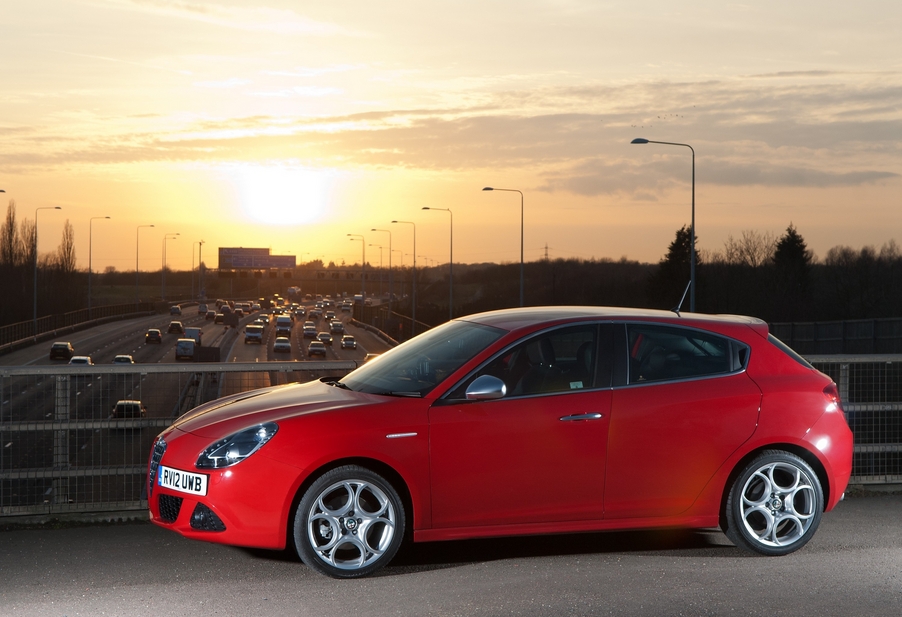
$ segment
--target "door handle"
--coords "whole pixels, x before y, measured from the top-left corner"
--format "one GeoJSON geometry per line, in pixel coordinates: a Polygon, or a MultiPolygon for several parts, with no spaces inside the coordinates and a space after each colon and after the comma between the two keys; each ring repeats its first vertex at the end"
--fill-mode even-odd
{"type": "Polygon", "coordinates": [[[564,416],[559,419],[562,421],[570,421],[593,420],[597,420],[603,418],[603,414],[596,412],[592,413],[578,414],[564,416]]]}

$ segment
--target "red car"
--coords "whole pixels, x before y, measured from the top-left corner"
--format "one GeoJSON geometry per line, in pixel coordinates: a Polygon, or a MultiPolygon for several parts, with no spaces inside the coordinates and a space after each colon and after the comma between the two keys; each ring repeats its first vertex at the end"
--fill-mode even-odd
{"type": "Polygon", "coordinates": [[[766,555],[786,555],[809,542],[823,515],[842,499],[851,473],[852,439],[834,383],[773,336],[759,319],[612,308],[551,307],[503,310],[464,317],[428,331],[339,378],[245,392],[202,405],[179,419],[156,439],[149,464],[148,500],[153,522],[194,539],[281,550],[290,541],[308,567],[336,578],[365,576],[389,563],[405,537],[418,542],[484,537],[669,527],[721,528],[738,547],[766,555]]]}

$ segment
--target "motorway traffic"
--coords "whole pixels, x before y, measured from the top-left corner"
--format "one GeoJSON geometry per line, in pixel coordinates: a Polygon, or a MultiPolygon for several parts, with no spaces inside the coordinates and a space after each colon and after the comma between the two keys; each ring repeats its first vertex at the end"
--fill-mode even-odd
{"type": "MultiPolygon", "coordinates": [[[[326,371],[281,370],[219,374],[212,371],[217,363],[176,360],[176,349],[180,334],[168,332],[171,321],[179,321],[186,328],[199,328],[203,347],[218,348],[221,363],[314,362],[343,360],[362,362],[368,353],[380,353],[390,346],[374,334],[351,323],[350,313],[339,313],[343,330],[356,337],[356,349],[342,349],[338,341],[325,348],[325,356],[308,357],[300,323],[291,322],[288,352],[275,352],[275,324],[264,325],[260,344],[244,344],[246,326],[262,316],[259,310],[243,317],[235,327],[215,323],[194,305],[181,308],[181,315],[154,315],[113,322],[76,332],[61,334],[56,340],[71,343],[75,355],[90,357],[94,365],[69,366],[64,360],[50,360],[51,340],[0,357],[0,365],[18,371],[5,379],[2,398],[4,422],[17,424],[18,429],[4,432],[0,462],[9,482],[0,493],[0,507],[27,508],[42,503],[80,503],[102,501],[131,501],[139,497],[143,488],[143,476],[150,445],[163,426],[195,405],[226,394],[293,381],[305,381],[325,375],[326,371]],[[115,409],[142,409],[146,423],[132,428],[110,425],[115,409]],[[73,477],[63,482],[48,469],[121,468],[116,472],[73,477]],[[53,374],[19,374],[24,367],[59,367],[53,374]],[[142,369],[150,365],[171,365],[173,370],[161,373],[142,369]],[[162,332],[160,343],[148,342],[147,331],[156,329],[162,332]],[[136,364],[113,362],[119,356],[131,356],[136,364]],[[60,423],[60,429],[48,430],[47,422],[60,423]]],[[[331,329],[323,318],[313,318],[319,332],[331,329]]]]}

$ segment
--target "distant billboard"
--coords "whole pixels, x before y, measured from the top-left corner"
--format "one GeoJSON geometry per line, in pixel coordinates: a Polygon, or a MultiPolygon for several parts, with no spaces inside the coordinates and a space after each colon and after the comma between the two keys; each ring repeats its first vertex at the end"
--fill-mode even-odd
{"type": "Polygon", "coordinates": [[[220,270],[230,270],[253,269],[257,270],[274,269],[293,269],[296,265],[296,255],[271,255],[269,248],[227,248],[219,247],[219,262],[218,266],[220,270]]]}

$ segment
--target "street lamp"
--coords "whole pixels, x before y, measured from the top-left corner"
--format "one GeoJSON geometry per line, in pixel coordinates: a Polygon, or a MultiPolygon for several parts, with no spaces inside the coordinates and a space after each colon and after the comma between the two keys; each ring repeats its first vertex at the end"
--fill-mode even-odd
{"type": "Polygon", "coordinates": [[[34,288],[33,309],[33,334],[36,339],[38,333],[37,330],[37,296],[38,292],[37,287],[37,275],[38,253],[38,211],[45,209],[50,209],[61,210],[62,208],[58,206],[53,207],[39,207],[35,209],[34,242],[34,277],[33,284],[34,288]]]}
{"type": "Polygon", "coordinates": [[[450,217],[450,240],[449,245],[450,249],[449,270],[449,320],[453,318],[453,214],[451,210],[446,208],[437,208],[423,207],[422,210],[444,211],[448,212],[450,217]]]}
{"type": "Polygon", "coordinates": [[[695,153],[693,148],[689,144],[672,142],[656,141],[650,140],[643,138],[636,138],[631,141],[631,144],[656,144],[678,146],[689,148],[692,154],[692,198],[691,222],[690,233],[690,312],[695,312],[696,280],[695,272],[696,266],[695,243],[696,232],[695,231],[695,153]]]}
{"type": "Polygon", "coordinates": [[[366,244],[364,235],[358,234],[352,234],[348,233],[347,235],[351,241],[361,241],[362,243],[362,300],[365,306],[366,297],[365,286],[365,250],[366,244]]]}
{"type": "Polygon", "coordinates": [[[195,298],[194,275],[194,246],[198,246],[199,250],[198,264],[198,268],[200,271],[200,254],[202,250],[202,245],[204,244],[204,240],[200,240],[192,243],[192,258],[191,281],[191,296],[192,300],[198,299],[195,298]]]}
{"type": "Polygon", "coordinates": [[[521,202],[520,257],[520,307],[524,307],[524,197],[522,191],[515,189],[485,187],[482,191],[499,191],[516,192],[520,194],[521,198],[521,202]]]}
{"type": "Polygon", "coordinates": [[[383,266],[383,246],[381,245],[371,243],[367,246],[375,247],[380,249],[380,273],[379,280],[380,284],[379,288],[380,292],[380,299],[383,294],[382,279],[382,273],[381,273],[383,266]]]}
{"type": "MultiPolygon", "coordinates": [[[[392,260],[392,242],[391,231],[387,229],[378,229],[374,228],[370,231],[379,232],[384,232],[389,234],[389,296],[388,309],[389,317],[391,317],[393,289],[392,260]]],[[[381,274],[380,276],[380,286],[381,284],[381,274]]],[[[380,253],[380,259],[381,257],[381,251],[380,253]]]]}
{"type": "Polygon", "coordinates": [[[166,260],[166,244],[168,239],[176,239],[180,235],[179,231],[174,233],[169,233],[164,235],[162,247],[162,266],[161,273],[162,279],[161,298],[164,303],[166,301],[165,282],[166,260]]]}
{"type": "Polygon", "coordinates": [[[109,215],[101,217],[91,217],[89,220],[89,265],[88,288],[88,303],[89,321],[92,317],[92,293],[91,289],[92,273],[92,221],[98,219],[110,219],[109,215]]]}
{"type": "Polygon", "coordinates": [[[398,220],[392,220],[391,224],[410,224],[413,228],[413,244],[412,289],[412,313],[411,336],[415,336],[416,320],[416,308],[417,304],[416,287],[416,227],[415,222],[398,220]]]}
{"type": "Polygon", "coordinates": [[[138,225],[136,229],[136,275],[135,294],[135,298],[136,312],[138,309],[139,299],[138,295],[138,291],[139,279],[138,281],[139,263],[138,259],[139,253],[139,232],[141,228],[152,228],[155,226],[151,224],[149,225],[138,225]]]}

